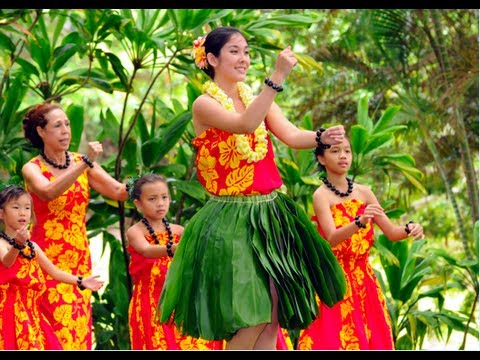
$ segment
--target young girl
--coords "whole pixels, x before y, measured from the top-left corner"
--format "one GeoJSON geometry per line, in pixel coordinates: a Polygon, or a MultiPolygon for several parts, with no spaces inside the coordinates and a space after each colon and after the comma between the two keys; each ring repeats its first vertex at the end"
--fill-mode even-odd
{"type": "Polygon", "coordinates": [[[161,320],[167,323],[172,320],[186,334],[207,339],[227,339],[226,349],[276,349],[278,325],[286,329],[301,329],[310,325],[318,311],[315,294],[330,305],[343,298],[345,287],[343,273],[327,242],[321,238],[301,207],[279,190],[283,182],[275,162],[270,133],[289,146],[297,149],[314,148],[318,142],[334,144],[342,141],[344,133],[343,125],[316,132],[299,129],[288,120],[274,101],[275,96],[283,90],[282,83],[298,61],[289,46],[279,53],[275,69],[258,96],[253,96],[251,88],[244,83],[250,65],[249,48],[246,38],[238,29],[231,27],[220,27],[194,42],[195,63],[211,78],[203,86],[204,93],[195,100],[192,106],[193,121],[196,137],[192,142],[196,149],[196,166],[199,181],[210,194],[210,198],[188,223],[170,267],[160,301],[161,320]]]}
{"type": "Polygon", "coordinates": [[[175,224],[170,224],[166,217],[168,213],[170,204],[170,197],[167,183],[164,177],[153,174],[147,174],[137,180],[131,190],[131,197],[137,209],[143,214],[143,218],[127,230],[128,250],[130,257],[129,270],[133,281],[134,287],[129,309],[129,318],[131,349],[136,350],[195,350],[222,349],[222,341],[208,341],[181,335],[174,326],[159,323],[156,310],[164,280],[171,260],[176,250],[178,242],[184,230],[182,226],[175,224]]]}
{"type": "MultiPolygon", "coordinates": [[[[41,296],[46,290],[46,282],[42,270],[56,280],[63,283],[76,285],[82,290],[87,289],[98,291],[104,283],[95,276],[85,277],[73,275],[59,269],[49,260],[40,247],[29,239],[30,233],[28,228],[32,215],[32,198],[21,186],[8,186],[0,192],[0,216],[5,228],[0,234],[0,349],[17,350],[37,350],[62,349],[61,345],[45,315],[40,310],[40,303],[41,296]]],[[[72,295],[65,287],[62,296],[67,299],[72,295]]],[[[60,313],[65,310],[60,307],[56,311],[60,313]]]]}
{"type": "Polygon", "coordinates": [[[369,260],[369,254],[374,242],[374,222],[382,231],[390,241],[398,241],[411,236],[413,240],[423,238],[423,227],[419,224],[410,222],[404,226],[396,226],[389,220],[374,194],[369,187],[354,182],[346,176],[353,160],[349,141],[345,138],[342,143],[334,145],[327,149],[318,146],[315,153],[320,170],[325,170],[327,175],[323,179],[324,183],[314,192],[313,201],[315,215],[313,219],[317,222],[319,232],[331,245],[346,276],[348,290],[344,299],[330,308],[319,301],[320,315],[307,330],[302,331],[298,344],[298,349],[347,350],[393,350],[393,345],[391,324],[384,297],[369,260]]]}

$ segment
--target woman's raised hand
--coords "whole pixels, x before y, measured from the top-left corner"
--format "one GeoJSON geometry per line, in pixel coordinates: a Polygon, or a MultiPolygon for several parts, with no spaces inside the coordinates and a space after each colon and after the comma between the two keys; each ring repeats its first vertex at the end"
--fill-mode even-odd
{"type": "Polygon", "coordinates": [[[88,143],[87,157],[93,162],[97,160],[96,159],[103,151],[103,146],[100,142],[96,141],[94,141],[88,143]]]}
{"type": "Polygon", "coordinates": [[[284,80],[291,71],[298,61],[295,55],[290,46],[287,47],[278,54],[276,65],[275,67],[275,71],[280,73],[283,77],[282,81],[284,80]]]}
{"type": "Polygon", "coordinates": [[[341,143],[343,141],[345,132],[343,125],[334,125],[336,126],[329,127],[322,135],[322,141],[323,143],[333,145],[341,143]]]}

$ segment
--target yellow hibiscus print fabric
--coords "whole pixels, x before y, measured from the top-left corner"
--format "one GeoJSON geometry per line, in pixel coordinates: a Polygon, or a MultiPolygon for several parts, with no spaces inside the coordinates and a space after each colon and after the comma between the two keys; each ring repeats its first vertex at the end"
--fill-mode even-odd
{"type": "MultiPolygon", "coordinates": [[[[46,288],[44,275],[41,269],[36,256],[31,259],[26,259],[19,255],[14,263],[9,269],[0,262],[0,350],[62,350],[61,345],[50,324],[40,310],[40,299],[46,288]]],[[[28,248],[22,250],[28,253],[28,248]]]]}
{"type": "MultiPolygon", "coordinates": [[[[36,221],[32,228],[32,240],[40,246],[48,257],[58,268],[75,275],[90,276],[92,271],[91,257],[86,230],[86,215],[90,198],[90,188],[88,182],[87,172],[85,170],[63,194],[51,201],[45,201],[32,193],[36,221]]],[[[90,350],[92,346],[92,322],[91,291],[87,289],[82,291],[75,285],[61,283],[46,275],[46,281],[47,289],[42,298],[41,307],[52,326],[64,349],[75,350],[90,350]]],[[[55,177],[49,170],[39,156],[29,161],[39,166],[44,176],[50,181],[55,181],[55,177]]],[[[75,162],[81,162],[81,156],[77,153],[70,153],[75,162]]]]}
{"type": "MultiPolygon", "coordinates": [[[[209,193],[219,196],[230,196],[257,195],[268,194],[282,185],[282,181],[278,170],[275,163],[274,154],[270,138],[267,135],[268,147],[267,155],[261,160],[257,162],[250,162],[241,158],[244,156],[238,152],[235,135],[215,128],[212,128],[207,130],[193,140],[192,143],[197,149],[196,163],[199,181],[209,193]]],[[[255,134],[246,134],[251,147],[255,147],[255,134]]]]}
{"type": "MultiPolygon", "coordinates": [[[[308,329],[302,331],[298,343],[298,349],[303,350],[393,350],[393,343],[391,323],[384,296],[369,260],[370,250],[374,243],[374,231],[373,224],[370,220],[365,229],[361,229],[349,238],[342,242],[332,249],[344,271],[347,284],[347,292],[343,300],[337,303],[331,309],[317,299],[320,310],[320,315],[308,329]]],[[[365,204],[359,200],[353,199],[335,205],[330,209],[337,229],[354,221],[355,215],[361,215],[365,208],[365,204]]],[[[320,227],[319,232],[323,235],[320,227]]]]}
{"type": "MultiPolygon", "coordinates": [[[[133,247],[127,245],[127,250],[130,255],[129,271],[133,282],[133,292],[129,307],[129,322],[131,346],[131,350],[223,350],[223,342],[198,339],[181,334],[174,324],[160,324],[157,315],[157,306],[171,259],[166,256],[159,258],[146,258],[135,251],[133,247]]],[[[168,232],[155,232],[160,245],[166,245],[168,241],[168,232]]],[[[156,243],[150,234],[145,237],[150,244],[156,243]]],[[[180,237],[173,233],[174,243],[178,243],[180,237]]]]}

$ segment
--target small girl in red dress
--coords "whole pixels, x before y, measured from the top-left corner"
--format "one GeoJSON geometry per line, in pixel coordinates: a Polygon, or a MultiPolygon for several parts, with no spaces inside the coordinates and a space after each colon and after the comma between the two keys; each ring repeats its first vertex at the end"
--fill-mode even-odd
{"type": "Polygon", "coordinates": [[[127,230],[128,250],[130,257],[129,269],[134,286],[129,308],[129,317],[131,350],[221,350],[223,346],[223,341],[209,341],[181,335],[174,325],[161,324],[158,320],[156,310],[165,278],[171,259],[174,255],[179,240],[183,232],[183,226],[172,224],[166,219],[170,204],[170,196],[166,179],[156,174],[148,174],[136,180],[131,192],[131,197],[137,209],[143,214],[143,218],[127,230]]]}
{"type": "Polygon", "coordinates": [[[320,315],[307,329],[302,331],[298,343],[298,349],[303,350],[394,350],[391,323],[384,296],[369,260],[370,250],[374,242],[374,222],[390,241],[398,241],[411,236],[414,240],[423,238],[423,228],[420,224],[411,222],[404,226],[397,226],[388,218],[376,197],[369,187],[354,182],[346,176],[352,162],[351,143],[345,138],[342,143],[325,147],[318,146],[315,153],[321,170],[326,170],[326,176],[322,179],[324,183],[314,192],[313,203],[315,214],[313,218],[317,223],[319,232],[330,244],[335,255],[344,271],[347,284],[347,292],[344,298],[332,307],[328,307],[317,299],[320,309],[320,315]]]}
{"type": "Polygon", "coordinates": [[[32,198],[24,188],[19,186],[8,186],[0,192],[0,216],[5,228],[0,233],[0,349],[11,350],[63,350],[62,346],[46,317],[41,311],[39,303],[42,295],[46,290],[44,272],[59,282],[76,285],[81,289],[88,289],[96,291],[102,287],[103,281],[97,279],[99,275],[85,278],[70,274],[57,268],[48,258],[37,244],[30,241],[30,234],[29,227],[32,215],[32,198]]]}

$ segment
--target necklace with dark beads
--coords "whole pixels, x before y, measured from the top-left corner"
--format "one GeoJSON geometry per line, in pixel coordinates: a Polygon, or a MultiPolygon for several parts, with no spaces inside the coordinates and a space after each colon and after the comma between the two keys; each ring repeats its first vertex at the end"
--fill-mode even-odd
{"type": "Polygon", "coordinates": [[[26,244],[27,245],[20,245],[16,243],[15,239],[14,239],[10,237],[5,233],[4,232],[0,232],[0,237],[1,237],[7,241],[10,245],[19,250],[20,255],[27,259],[32,260],[35,256],[35,250],[33,244],[30,240],[31,239],[27,239],[26,244]],[[24,254],[23,249],[28,246],[30,249],[30,254],[24,254]]]}
{"type": "Polygon", "coordinates": [[[41,150],[40,154],[44,159],[47,163],[58,169],[64,169],[68,168],[70,163],[70,159],[69,155],[67,151],[65,151],[66,161],[67,162],[63,165],[58,164],[53,161],[46,156],[43,150],[41,150]]]}
{"type": "MultiPolygon", "coordinates": [[[[173,235],[168,220],[165,218],[163,218],[162,221],[166,229],[168,236],[168,243],[166,244],[167,252],[167,253],[169,257],[173,257],[173,253],[171,249],[171,248],[173,244],[173,235]]],[[[144,216],[141,220],[142,222],[146,227],[150,234],[154,240],[155,244],[159,244],[159,241],[157,236],[154,230],[147,219],[144,216]]]]}
{"type": "Polygon", "coordinates": [[[326,177],[322,177],[321,179],[329,189],[335,193],[337,195],[341,197],[346,197],[350,195],[352,193],[353,189],[353,182],[351,179],[347,178],[346,179],[348,184],[348,188],[347,192],[343,193],[336,188],[326,177]]]}

